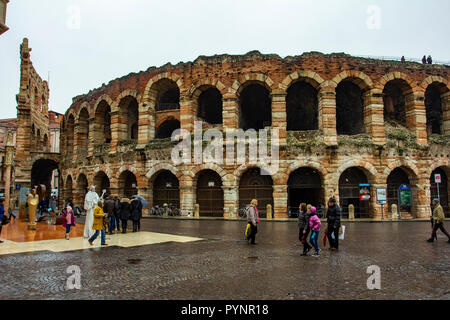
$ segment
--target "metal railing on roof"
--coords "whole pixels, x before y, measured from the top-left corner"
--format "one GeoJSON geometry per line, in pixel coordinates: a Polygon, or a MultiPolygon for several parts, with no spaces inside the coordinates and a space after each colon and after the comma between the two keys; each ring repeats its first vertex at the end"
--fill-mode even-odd
{"type": "Polygon", "coordinates": [[[159,103],[158,105],[157,103],[156,110],[158,111],[171,110],[175,110],[180,108],[180,104],[178,103],[159,103]]]}
{"type": "MultiPolygon", "coordinates": [[[[401,62],[401,57],[391,56],[378,56],[358,55],[352,55],[353,57],[357,57],[369,59],[374,59],[378,60],[391,61],[401,62]]],[[[422,64],[422,58],[405,57],[405,62],[414,62],[422,64]]],[[[441,65],[450,65],[450,61],[436,60],[433,59],[432,62],[433,66],[434,64],[441,65]]]]}

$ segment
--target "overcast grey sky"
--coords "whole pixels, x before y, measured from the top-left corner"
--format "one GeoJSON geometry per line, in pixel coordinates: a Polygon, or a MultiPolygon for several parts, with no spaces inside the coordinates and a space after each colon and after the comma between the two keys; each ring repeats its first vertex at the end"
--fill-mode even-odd
{"type": "Polygon", "coordinates": [[[431,54],[435,60],[450,61],[449,24],[450,0],[442,0],[219,0],[165,0],[161,1],[145,0],[11,0],[8,6],[7,24],[11,29],[0,37],[0,118],[16,117],[16,104],[15,97],[19,89],[19,45],[24,37],[28,37],[32,48],[31,57],[36,70],[46,80],[50,71],[50,109],[64,113],[70,105],[73,97],[131,72],[138,72],[152,66],[160,66],[168,62],[192,61],[200,55],[228,54],[242,54],[256,49],[264,53],[275,53],[283,57],[311,51],[319,51],[324,53],[343,52],[355,55],[421,57],[425,54],[431,54]]]}

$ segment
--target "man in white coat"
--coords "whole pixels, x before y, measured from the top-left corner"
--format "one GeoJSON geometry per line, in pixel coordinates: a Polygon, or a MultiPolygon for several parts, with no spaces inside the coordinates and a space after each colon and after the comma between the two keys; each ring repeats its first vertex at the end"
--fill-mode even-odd
{"type": "Polygon", "coordinates": [[[93,225],[94,217],[94,210],[98,204],[99,200],[100,199],[98,195],[95,191],[95,186],[93,186],[86,195],[84,205],[85,210],[87,211],[86,216],[84,234],[84,238],[91,238],[93,235],[95,231],[92,229],[93,225]]]}

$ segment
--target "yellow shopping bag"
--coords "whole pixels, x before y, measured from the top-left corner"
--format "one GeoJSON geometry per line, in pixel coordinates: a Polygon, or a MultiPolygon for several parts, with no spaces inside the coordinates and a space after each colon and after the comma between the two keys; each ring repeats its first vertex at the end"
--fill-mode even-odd
{"type": "Polygon", "coordinates": [[[245,232],[245,236],[248,237],[250,229],[250,224],[247,224],[245,232]]]}

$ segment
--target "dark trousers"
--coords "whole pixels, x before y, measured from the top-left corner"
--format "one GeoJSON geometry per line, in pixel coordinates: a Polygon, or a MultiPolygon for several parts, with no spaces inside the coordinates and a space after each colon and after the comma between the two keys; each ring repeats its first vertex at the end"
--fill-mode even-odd
{"type": "Polygon", "coordinates": [[[72,224],[67,224],[66,227],[66,234],[69,234],[70,233],[71,225],[72,224]]]}
{"type": "Polygon", "coordinates": [[[303,253],[305,253],[305,255],[307,251],[313,247],[308,243],[308,236],[310,232],[309,228],[308,230],[307,228],[306,233],[303,234],[303,230],[300,230],[299,235],[299,239],[303,244],[303,253]],[[303,240],[303,236],[304,238],[304,243],[303,240]]]}
{"type": "Polygon", "coordinates": [[[126,233],[127,229],[127,219],[121,219],[122,223],[122,233],[126,233]]]}
{"type": "Polygon", "coordinates": [[[133,220],[133,232],[141,231],[140,230],[140,220],[133,220]]]}
{"type": "Polygon", "coordinates": [[[112,215],[108,218],[110,219],[109,228],[109,232],[111,235],[113,231],[116,230],[116,226],[118,231],[119,229],[120,231],[119,220],[117,220],[115,216],[112,215]]]}
{"type": "Polygon", "coordinates": [[[432,239],[435,239],[436,237],[437,230],[440,229],[449,239],[450,241],[450,236],[449,234],[444,227],[443,222],[439,223],[435,223],[433,227],[432,234],[432,239]]]}
{"type": "Polygon", "coordinates": [[[331,227],[328,228],[327,237],[331,248],[335,248],[338,249],[339,241],[339,226],[335,228],[331,227]],[[336,239],[332,239],[332,234],[334,234],[334,238],[336,239]]]}
{"type": "Polygon", "coordinates": [[[251,223],[249,221],[250,226],[249,235],[248,233],[247,240],[251,240],[251,243],[254,244],[255,242],[255,237],[258,231],[257,228],[257,226],[255,226],[251,223]]]}

